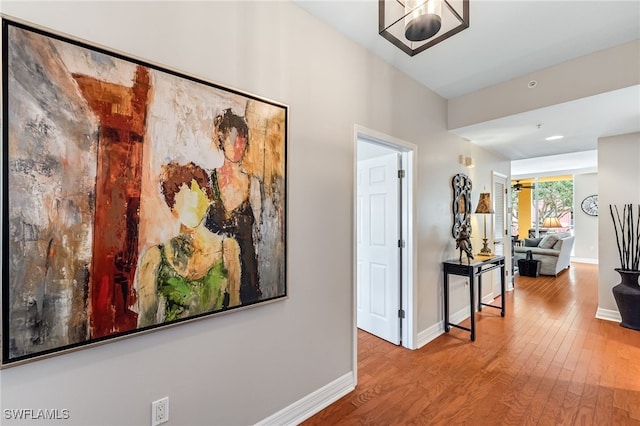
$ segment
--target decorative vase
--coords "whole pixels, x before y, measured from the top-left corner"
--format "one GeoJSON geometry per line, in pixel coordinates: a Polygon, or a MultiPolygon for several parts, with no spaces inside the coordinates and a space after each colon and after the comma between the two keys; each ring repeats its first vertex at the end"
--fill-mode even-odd
{"type": "Polygon", "coordinates": [[[613,293],[622,319],[621,326],[627,328],[640,331],[640,285],[638,282],[640,275],[640,270],[628,270],[617,268],[616,271],[621,275],[621,282],[612,288],[613,293]]]}

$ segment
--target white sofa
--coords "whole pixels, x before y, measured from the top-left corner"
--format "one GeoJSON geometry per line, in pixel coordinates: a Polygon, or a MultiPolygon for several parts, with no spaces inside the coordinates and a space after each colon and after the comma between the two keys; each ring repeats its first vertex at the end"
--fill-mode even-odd
{"type": "Polygon", "coordinates": [[[574,243],[575,237],[567,233],[558,233],[556,234],[548,234],[541,238],[528,238],[524,240],[524,245],[514,247],[514,260],[516,264],[519,259],[526,259],[526,251],[531,251],[534,260],[541,260],[540,274],[556,276],[560,272],[570,266],[570,258],[574,243]]]}

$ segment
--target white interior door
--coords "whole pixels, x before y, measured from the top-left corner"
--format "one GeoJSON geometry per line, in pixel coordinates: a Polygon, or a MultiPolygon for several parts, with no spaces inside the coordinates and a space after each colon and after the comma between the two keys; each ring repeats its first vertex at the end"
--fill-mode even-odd
{"type": "Polygon", "coordinates": [[[398,246],[400,231],[400,185],[398,175],[400,157],[397,152],[387,155],[358,162],[357,177],[357,327],[395,344],[400,344],[400,320],[398,315],[400,307],[400,250],[398,246]]]}
{"type": "MultiPolygon", "coordinates": [[[[508,232],[507,207],[507,181],[505,176],[494,172],[493,177],[493,201],[494,219],[492,228],[494,244],[494,254],[505,256],[505,260],[509,259],[511,248],[510,236],[508,232]]],[[[499,295],[501,290],[499,274],[495,274],[493,289],[494,296],[499,295]]],[[[509,264],[505,270],[510,270],[509,264]]]]}

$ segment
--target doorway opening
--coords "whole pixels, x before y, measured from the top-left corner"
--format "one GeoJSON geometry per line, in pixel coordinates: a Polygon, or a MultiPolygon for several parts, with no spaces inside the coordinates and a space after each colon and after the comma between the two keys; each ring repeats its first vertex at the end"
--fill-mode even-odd
{"type": "Polygon", "coordinates": [[[354,136],[356,154],[354,200],[355,207],[354,266],[354,366],[357,366],[357,333],[359,328],[393,343],[411,349],[415,349],[415,306],[414,299],[416,270],[416,261],[414,229],[414,190],[416,146],[383,134],[356,125],[354,136]]]}
{"type": "MultiPolygon", "coordinates": [[[[495,255],[503,255],[507,261],[507,265],[510,266],[507,270],[507,291],[513,290],[513,263],[511,239],[509,230],[508,201],[507,176],[503,174],[493,171],[492,175],[493,199],[493,220],[491,226],[491,231],[493,239],[494,249],[495,255]]],[[[501,293],[498,277],[494,277],[492,297],[497,298],[501,293]]]]}

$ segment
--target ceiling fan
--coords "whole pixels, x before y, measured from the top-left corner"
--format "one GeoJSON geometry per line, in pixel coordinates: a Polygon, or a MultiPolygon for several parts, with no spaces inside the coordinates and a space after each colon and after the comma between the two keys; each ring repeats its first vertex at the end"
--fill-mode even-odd
{"type": "Polygon", "coordinates": [[[516,192],[518,192],[522,189],[535,189],[535,185],[527,184],[523,184],[518,180],[515,181],[517,182],[513,185],[512,186],[512,190],[516,192]]]}

